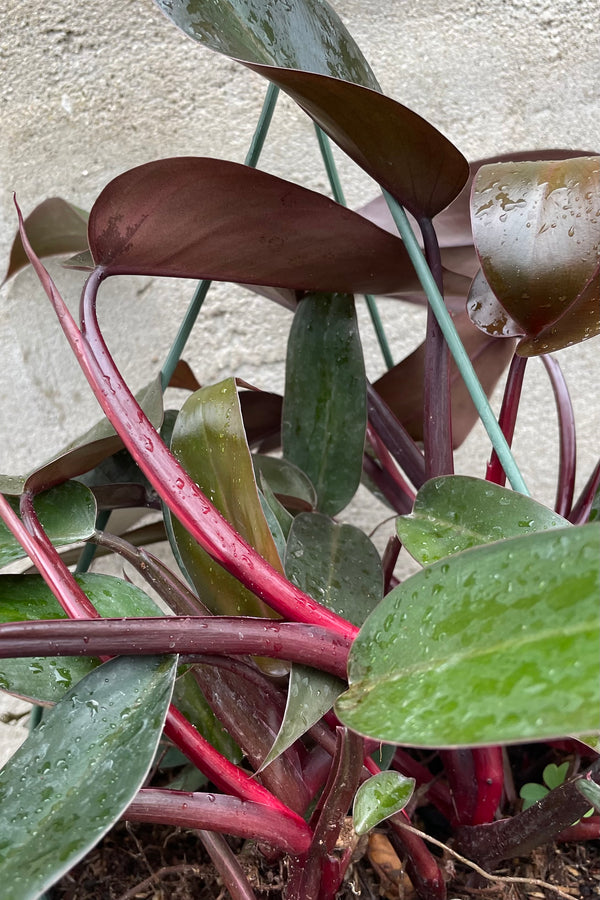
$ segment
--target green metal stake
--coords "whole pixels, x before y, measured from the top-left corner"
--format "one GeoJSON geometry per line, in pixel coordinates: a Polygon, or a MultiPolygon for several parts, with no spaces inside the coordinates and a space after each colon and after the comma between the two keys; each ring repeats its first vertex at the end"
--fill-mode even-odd
{"type": "Polygon", "coordinates": [[[383,194],[431,306],[478,413],[513,489],[525,495],[530,495],[504,435],[495,417],[488,400],[459,337],[451,317],[446,307],[402,206],[384,189],[383,194]]]}
{"type": "MultiPolygon", "coordinates": [[[[211,280],[203,280],[198,285],[187,310],[167,357],[161,372],[161,386],[163,393],[170,381],[211,285],[211,280]]],[[[271,83],[268,87],[261,112],[244,164],[251,167],[256,167],[268,132],[279,93],[278,87],[271,83]]]]}
{"type": "MultiPolygon", "coordinates": [[[[332,152],[329,140],[319,126],[315,124],[317,138],[333,196],[337,203],[346,206],[345,198],[332,152]]],[[[393,368],[394,362],[375,300],[372,295],[364,295],[367,306],[383,357],[388,369],[393,368]]]]}

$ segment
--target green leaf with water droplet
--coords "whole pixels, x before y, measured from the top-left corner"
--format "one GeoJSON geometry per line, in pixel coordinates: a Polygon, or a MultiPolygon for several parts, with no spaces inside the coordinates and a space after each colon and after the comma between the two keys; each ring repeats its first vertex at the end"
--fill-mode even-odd
{"type": "Polygon", "coordinates": [[[338,524],[328,517],[317,513],[302,513],[295,518],[289,533],[285,557],[285,569],[287,578],[318,602],[358,626],[362,625],[366,617],[379,603],[383,595],[383,574],[381,560],[375,546],[361,530],[349,524],[338,524]]]}
{"type": "Polygon", "coordinates": [[[346,726],[378,740],[408,745],[436,747],[520,742],[597,731],[600,703],[600,524],[537,533],[471,549],[422,570],[389,593],[366,621],[348,656],[350,689],[337,700],[335,711],[346,726]]]}
{"type": "MultiPolygon", "coordinates": [[[[89,488],[75,481],[69,481],[36,496],[34,506],[41,523],[49,538],[55,546],[60,546],[89,538],[95,531],[96,506],[95,499],[89,488]]],[[[0,568],[25,557],[26,553],[4,523],[0,520],[0,568]]],[[[18,514],[19,498],[9,498],[12,507],[18,514]]]]}
{"type": "Polygon", "coordinates": [[[296,310],[288,341],[285,392],[282,419],[282,440],[284,456],[305,472],[316,489],[319,511],[333,516],[342,510],[353,497],[360,483],[367,417],[365,368],[353,297],[346,294],[315,294],[304,297],[296,310]]]}
{"type": "MultiPolygon", "coordinates": [[[[262,508],[255,480],[251,457],[246,438],[235,381],[230,378],[218,384],[205,387],[191,395],[180,410],[172,433],[171,450],[203,492],[243,538],[253,547],[278,571],[282,571],[282,565],[262,508]]],[[[179,554],[203,602],[216,614],[233,615],[274,616],[274,612],[220,566],[204,551],[175,518],[170,517],[179,554]]]]}
{"type": "Polygon", "coordinates": [[[569,522],[552,510],[526,496],[483,480],[467,476],[451,475],[431,479],[418,491],[412,514],[398,517],[396,524],[398,536],[410,554],[423,566],[469,548],[508,538],[550,529],[569,527],[569,522]]]}
{"type": "Polygon", "coordinates": [[[41,895],[93,847],[124,812],[146,778],[160,738],[176,672],[176,657],[118,657],[93,671],[44,716],[42,724],[34,730],[0,773],[0,876],[4,885],[10,885],[10,900],[30,900],[41,895]]]}
{"type": "MultiPolygon", "coordinates": [[[[99,660],[91,657],[50,657],[41,657],[0,660],[0,688],[40,704],[56,703],[66,692],[99,664],[99,660]]],[[[2,575],[0,579],[0,622],[15,622],[65,618],[65,613],[40,575],[2,575]]],[[[108,618],[124,616],[159,616],[164,614],[144,592],[134,585],[112,576],[90,573],[74,576],[101,616],[108,618]]]]}
{"type": "MultiPolygon", "coordinates": [[[[302,513],[294,519],[288,539],[285,557],[285,569],[287,578],[317,601],[359,626],[382,598],[383,580],[381,561],[373,544],[363,532],[351,525],[338,525],[326,516],[316,513],[302,513]]],[[[346,685],[338,678],[305,666],[293,665],[291,670],[285,714],[277,737],[263,764],[263,768],[290,746],[328,711],[346,685]]]]}
{"type": "Polygon", "coordinates": [[[432,125],[413,111],[380,93],[379,85],[354,40],[331,7],[323,0],[288,0],[276,4],[269,0],[229,0],[216,4],[207,0],[155,0],[168,17],[188,35],[211,49],[237,59],[287,92],[299,105],[354,161],[417,216],[433,217],[447,206],[458,194],[468,178],[469,167],[461,153],[432,125]]]}
{"type": "Polygon", "coordinates": [[[377,774],[367,780],[359,787],[355,797],[353,808],[353,823],[355,831],[360,835],[365,834],[381,822],[403,809],[411,798],[416,783],[414,778],[407,777],[398,772],[392,771],[385,771],[377,774]]]}

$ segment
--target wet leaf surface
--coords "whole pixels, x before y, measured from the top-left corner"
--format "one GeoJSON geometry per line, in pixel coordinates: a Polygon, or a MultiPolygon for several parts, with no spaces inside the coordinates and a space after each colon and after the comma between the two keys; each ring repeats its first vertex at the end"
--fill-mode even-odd
{"type": "MultiPolygon", "coordinates": [[[[41,524],[52,543],[57,546],[62,546],[89,538],[95,532],[96,504],[94,497],[89,488],[75,481],[69,481],[37,496],[34,501],[34,507],[41,524]]],[[[26,558],[27,554],[5,524],[0,520],[0,568],[17,560],[26,558]]],[[[19,513],[19,498],[11,497],[9,501],[15,512],[19,513]]]]}
{"type": "Polygon", "coordinates": [[[344,508],[354,495],[360,482],[367,416],[365,371],[353,296],[316,294],[304,298],[295,314],[289,337],[286,366],[286,381],[282,420],[282,439],[284,456],[306,473],[317,491],[317,509],[329,515],[334,515],[344,508]]]}
{"type": "Polygon", "coordinates": [[[52,885],[96,844],[127,807],[144,781],[160,738],[175,675],[176,661],[173,657],[128,658],[120,657],[93,671],[46,714],[42,723],[28,738],[0,773],[0,795],[3,814],[0,823],[0,872],[13,900],[32,900],[52,885]]]}
{"type": "MultiPolygon", "coordinates": [[[[281,563],[261,506],[242,420],[235,382],[232,378],[215,385],[205,387],[190,396],[181,409],[175,423],[171,443],[173,453],[210,500],[246,541],[252,546],[276,569],[282,571],[281,563]]],[[[274,616],[273,612],[223,568],[211,559],[175,518],[170,517],[179,554],[203,602],[215,613],[237,615],[274,616]]]]}
{"type": "MultiPolygon", "coordinates": [[[[360,166],[417,216],[433,216],[449,204],[460,191],[468,178],[468,164],[456,147],[429,123],[411,110],[379,92],[379,85],[352,38],[327,3],[310,0],[296,0],[275,6],[268,0],[237,0],[219,5],[219,11],[205,0],[167,2],[156,0],[159,6],[186,34],[211,49],[236,59],[283,89],[360,166]]],[[[347,290],[339,286],[334,290],[347,290]]]]}
{"type": "Polygon", "coordinates": [[[515,323],[528,340],[519,346],[518,353],[532,355],[560,348],[596,335],[600,328],[600,157],[577,157],[565,160],[491,164],[481,167],[475,179],[471,204],[474,239],[485,279],[505,312],[504,316],[495,314],[493,306],[480,306],[478,298],[473,298],[470,308],[472,319],[489,333],[504,334],[507,319],[515,323]]]}
{"type": "MultiPolygon", "coordinates": [[[[0,659],[0,687],[9,692],[41,704],[56,703],[67,691],[99,664],[99,659],[87,657],[49,657],[0,659]]],[[[39,575],[2,575],[0,579],[0,622],[15,622],[67,618],[53,594],[39,575]]],[[[101,616],[109,618],[124,616],[159,616],[164,614],[144,592],[132,584],[111,576],[90,573],[76,576],[77,581],[101,616]]]]}
{"type": "Polygon", "coordinates": [[[404,546],[421,565],[426,565],[448,556],[476,546],[549,529],[570,527],[567,520],[531,498],[484,480],[467,476],[455,475],[431,479],[418,492],[412,514],[396,519],[397,533],[404,546]]]}
{"type": "Polygon", "coordinates": [[[376,774],[360,785],[356,794],[353,807],[353,823],[355,831],[359,834],[365,834],[386,819],[403,809],[411,798],[415,785],[415,779],[407,777],[396,771],[387,771],[376,774]]]}
{"type": "Polygon", "coordinates": [[[575,528],[557,529],[474,548],[431,565],[393,590],[369,617],[353,645],[349,660],[350,689],[337,700],[335,711],[344,724],[375,739],[410,745],[436,747],[524,741],[597,731],[600,702],[600,618],[597,602],[600,590],[600,525],[594,524],[575,528]]]}
{"type": "Polygon", "coordinates": [[[371,540],[359,529],[349,524],[337,524],[328,517],[317,513],[302,513],[295,518],[288,538],[285,560],[286,575],[294,583],[318,602],[359,626],[382,599],[383,575],[380,557],[371,540]]]}

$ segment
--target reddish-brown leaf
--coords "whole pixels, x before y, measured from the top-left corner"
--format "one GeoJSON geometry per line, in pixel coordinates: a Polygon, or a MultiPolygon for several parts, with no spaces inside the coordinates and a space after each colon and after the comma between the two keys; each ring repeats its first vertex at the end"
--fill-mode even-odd
{"type": "Polygon", "coordinates": [[[204,278],[305,290],[384,293],[398,289],[413,271],[402,241],[324,196],[252,168],[216,159],[186,157],[161,160],[137,167],[112,180],[97,199],[90,214],[89,243],[96,264],[110,274],[150,274],[175,277],[204,278]]]}

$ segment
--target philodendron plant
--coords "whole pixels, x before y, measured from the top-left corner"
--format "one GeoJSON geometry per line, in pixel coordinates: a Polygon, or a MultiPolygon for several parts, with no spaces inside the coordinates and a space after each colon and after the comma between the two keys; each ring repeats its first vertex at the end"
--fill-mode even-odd
{"type": "Polygon", "coordinates": [[[384,828],[423,900],[446,897],[446,874],[410,822],[414,815],[425,829],[432,810],[460,853],[487,867],[557,837],[576,839],[599,836],[599,796],[600,664],[600,463],[574,498],[576,445],[571,401],[554,352],[600,333],[600,157],[584,150],[534,151],[468,164],[457,148],[420,116],[383,94],[367,62],[334,11],[322,0],[163,1],[157,4],[189,37],[263,75],[271,84],[247,164],[191,157],[158,160],[122,173],[104,188],[88,214],[59,197],[46,201],[20,222],[7,275],[31,262],[106,418],[56,458],[24,476],[2,476],[0,562],[4,566],[29,556],[37,573],[0,575],[0,686],[45,708],[39,724],[0,774],[0,873],[14,900],[40,897],[121,818],[196,828],[234,899],[255,896],[224,835],[254,840],[269,860],[287,856],[287,900],[334,900],[353,862],[359,835],[384,828]],[[209,288],[209,279],[245,284],[289,308],[291,319],[283,398],[230,379],[202,388],[179,356],[209,288]],[[95,315],[99,289],[107,278],[130,274],[201,279],[174,347],[156,383],[134,397],[111,357],[95,315]],[[554,510],[531,498],[510,451],[527,357],[541,354],[557,400],[561,462],[554,510]],[[278,90],[286,91],[315,122],[334,200],[256,169],[278,90]],[[429,303],[424,345],[394,366],[372,296],[395,296],[398,317],[407,301],[429,303]],[[363,481],[399,517],[382,558],[362,530],[336,521],[363,481]],[[329,148],[329,137],[380,185],[383,193],[357,213],[346,209],[329,148]],[[365,293],[390,368],[377,383],[367,383],[353,295],[365,293]],[[77,323],[40,259],[55,253],[76,253],[69,265],[88,270],[77,323]],[[453,475],[453,454],[479,416],[493,447],[477,478],[453,475]],[[92,549],[121,556],[149,583],[162,606],[130,581],[88,572],[92,549]],[[550,763],[568,766],[568,777],[522,812],[515,787],[539,778],[550,763]],[[125,507],[155,509],[161,521],[118,537],[106,527],[110,510],[125,507]],[[163,412],[162,391],[171,382],[192,391],[180,410],[163,412]],[[145,548],[151,540],[169,539],[179,571],[172,571],[145,548]],[[421,567],[400,583],[394,572],[402,544],[421,567]],[[486,398],[509,366],[499,423],[486,398]],[[86,542],[73,573],[69,567],[78,542],[86,542]]]}

